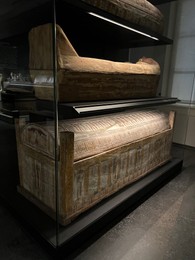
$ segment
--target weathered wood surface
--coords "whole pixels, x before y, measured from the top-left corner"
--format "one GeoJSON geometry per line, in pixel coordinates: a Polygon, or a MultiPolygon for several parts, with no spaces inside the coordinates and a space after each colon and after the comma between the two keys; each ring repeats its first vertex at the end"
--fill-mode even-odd
{"type": "Polygon", "coordinates": [[[68,217],[70,218],[84,211],[103,199],[109,196],[129,184],[134,182],[147,174],[156,168],[161,166],[171,159],[170,151],[171,147],[172,136],[171,129],[163,132],[130,144],[125,145],[108,152],[103,153],[98,156],[95,156],[89,159],[89,158],[74,163],[73,193],[72,204],[74,205],[72,209],[72,216],[68,217]]]}
{"type": "MultiPolygon", "coordinates": [[[[57,52],[57,63],[58,69],[57,76],[59,101],[63,102],[101,100],[148,97],[155,97],[160,77],[160,67],[157,62],[150,58],[142,57],[137,63],[117,62],[107,60],[84,57],[80,57],[76,52],[61,28],[57,25],[56,30],[57,38],[56,42],[57,52]]],[[[52,87],[53,75],[53,70],[52,35],[52,29],[51,24],[45,24],[32,29],[29,33],[29,44],[30,48],[29,65],[31,76],[35,84],[35,95],[41,99],[53,100],[53,91],[52,87]]]]}
{"type": "MultiPolygon", "coordinates": [[[[19,191],[26,197],[51,216],[55,218],[55,213],[56,207],[55,203],[56,187],[56,174],[58,174],[59,186],[59,209],[60,223],[65,225],[77,216],[103,199],[109,196],[123,187],[135,181],[156,168],[170,160],[174,117],[174,113],[170,112],[166,117],[166,122],[169,121],[164,126],[160,123],[162,130],[156,131],[152,133],[148,130],[149,124],[143,121],[145,117],[143,113],[143,120],[139,120],[145,136],[139,135],[140,130],[136,130],[138,134],[134,140],[130,139],[126,131],[122,132],[126,138],[126,143],[121,142],[121,144],[99,152],[99,141],[93,146],[97,153],[94,155],[86,157],[80,156],[84,159],[75,160],[75,150],[79,149],[76,145],[77,133],[82,132],[82,138],[86,136],[91,135],[91,131],[102,133],[107,130],[116,128],[119,134],[124,129],[130,126],[127,122],[126,118],[121,116],[120,127],[108,119],[107,122],[101,120],[99,125],[93,122],[89,125],[81,123],[77,124],[73,121],[68,128],[63,123],[60,127],[59,132],[59,153],[58,158],[59,172],[55,173],[55,162],[52,155],[47,153],[47,140],[50,148],[53,132],[52,125],[49,125],[49,136],[43,124],[39,124],[38,130],[35,134],[31,125],[28,137],[31,143],[25,142],[26,138],[24,133],[28,128],[28,124],[24,127],[23,122],[19,124],[17,128],[18,150],[18,155],[20,163],[20,184],[19,191]],[[43,127],[43,131],[39,130],[43,127]],[[45,145],[45,153],[43,148],[45,145]]],[[[111,143],[115,143],[118,135],[114,135],[111,140],[107,136],[111,143]]],[[[136,117],[130,118],[132,128],[136,117]]],[[[158,127],[158,123],[153,125],[154,128],[158,127]]],[[[85,148],[90,148],[90,142],[85,148]]],[[[154,120],[159,121],[154,116],[154,120]]],[[[118,139],[121,140],[120,134],[118,139]]]]}
{"type": "Polygon", "coordinates": [[[164,19],[163,15],[158,8],[153,5],[148,1],[144,0],[119,0],[121,1],[115,0],[82,0],[82,1],[105,11],[121,18],[137,25],[139,25],[147,28],[158,33],[163,33],[164,25],[164,19]]]}

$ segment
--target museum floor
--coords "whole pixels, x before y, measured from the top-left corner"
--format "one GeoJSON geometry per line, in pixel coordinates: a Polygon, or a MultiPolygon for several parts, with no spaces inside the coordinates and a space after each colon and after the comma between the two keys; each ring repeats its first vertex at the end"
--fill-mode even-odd
{"type": "MultiPolygon", "coordinates": [[[[195,149],[186,148],[184,151],[184,166],[183,171],[149,198],[121,221],[108,231],[82,252],[73,258],[77,260],[110,260],[158,260],[190,260],[195,259],[195,149]]],[[[40,245],[20,224],[10,213],[7,208],[0,204],[0,260],[41,260],[52,259],[40,245]]],[[[175,147],[174,153],[182,154],[179,147],[175,147]]],[[[64,259],[72,259],[69,257],[64,256],[64,259]]]]}

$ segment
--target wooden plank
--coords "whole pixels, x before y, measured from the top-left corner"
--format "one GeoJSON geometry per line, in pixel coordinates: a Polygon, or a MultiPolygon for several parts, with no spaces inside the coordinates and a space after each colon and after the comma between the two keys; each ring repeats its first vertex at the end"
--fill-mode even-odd
{"type": "Polygon", "coordinates": [[[66,216],[67,216],[71,215],[73,207],[73,172],[74,152],[74,133],[72,132],[66,132],[68,131],[60,133],[60,167],[59,172],[60,176],[59,181],[59,204],[60,202],[59,207],[60,216],[63,216],[66,220],[66,216]]]}

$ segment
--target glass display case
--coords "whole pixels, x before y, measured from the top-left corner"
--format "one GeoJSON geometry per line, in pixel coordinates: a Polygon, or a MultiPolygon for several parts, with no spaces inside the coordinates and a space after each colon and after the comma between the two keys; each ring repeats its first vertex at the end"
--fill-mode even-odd
{"type": "MultiPolygon", "coordinates": [[[[113,9],[106,11],[103,0],[102,6],[95,6],[92,1],[80,0],[70,1],[66,0],[18,1],[2,1],[1,7],[0,44],[0,73],[1,89],[0,114],[1,166],[0,197],[28,229],[38,238],[56,255],[76,253],[75,247],[80,248],[92,238],[97,236],[105,229],[124,215],[168,180],[180,172],[182,168],[182,158],[172,156],[172,138],[174,123],[174,111],[163,112],[162,107],[178,102],[177,97],[163,97],[157,94],[160,74],[158,62],[150,58],[142,57],[134,64],[129,59],[130,49],[134,47],[167,45],[172,44],[172,40],[166,37],[163,30],[161,34],[150,26],[137,22],[138,11],[134,10],[134,20],[125,19],[115,14],[113,9]]],[[[161,16],[155,6],[153,6],[157,16],[161,16]]],[[[124,12],[129,18],[129,9],[124,12]]]]}
{"type": "MultiPolygon", "coordinates": [[[[16,131],[16,125],[20,128],[19,119],[22,122],[33,122],[36,112],[36,99],[34,91],[35,80],[33,76],[33,71],[36,75],[37,68],[33,67],[29,67],[31,57],[29,51],[29,31],[34,27],[42,23],[49,23],[51,32],[48,40],[55,46],[55,37],[53,32],[55,31],[54,14],[54,5],[53,1],[46,1],[1,1],[1,9],[0,44],[1,99],[0,125],[1,155],[1,197],[5,204],[11,208],[16,216],[29,228],[32,233],[38,234],[40,238],[48,242],[52,247],[56,247],[57,243],[57,220],[56,195],[58,191],[57,182],[57,163],[55,164],[52,174],[54,181],[54,191],[52,204],[55,209],[56,215],[53,220],[45,214],[29,200],[24,198],[20,190],[19,185],[22,178],[20,169],[21,167],[21,161],[18,143],[20,139],[16,131]]],[[[51,48],[51,66],[45,70],[48,80],[47,84],[51,86],[55,89],[55,54],[51,48]]],[[[57,116],[55,100],[55,91],[52,92],[52,110],[50,114],[54,120],[50,121],[50,126],[54,134],[57,133],[57,116]]],[[[29,160],[26,172],[34,174],[33,169],[37,169],[41,166],[29,160]]],[[[40,62],[44,60],[40,53],[36,53],[40,58],[40,62]]],[[[46,39],[42,39],[42,43],[45,44],[46,39]]]]}

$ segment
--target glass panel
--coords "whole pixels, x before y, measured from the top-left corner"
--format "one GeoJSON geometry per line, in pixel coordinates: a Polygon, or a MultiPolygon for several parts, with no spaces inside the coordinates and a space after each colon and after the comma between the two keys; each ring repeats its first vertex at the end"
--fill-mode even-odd
{"type": "MultiPolygon", "coordinates": [[[[110,41],[105,45],[104,36],[108,35],[105,29],[102,37],[102,29],[111,28],[101,22],[101,30],[94,17],[89,19],[89,14],[82,11],[69,1],[62,0],[54,1],[26,1],[23,6],[21,1],[9,0],[0,10],[3,14],[0,21],[0,53],[1,107],[0,120],[1,156],[3,171],[0,182],[1,188],[1,197],[13,208],[35,233],[40,235],[55,248],[66,244],[67,250],[74,248],[74,241],[79,245],[80,233],[83,240],[95,234],[97,228],[101,228],[102,215],[109,225],[108,216],[113,209],[118,210],[121,201],[126,201],[126,193],[116,193],[120,189],[161,165],[169,162],[172,138],[173,115],[168,107],[168,113],[162,113],[160,108],[158,112],[147,109],[133,109],[125,108],[125,96],[118,101],[117,86],[115,100],[112,99],[113,85],[118,83],[118,79],[108,78],[109,70],[106,65],[105,73],[99,73],[102,67],[100,62],[96,73],[89,69],[98,63],[97,58],[109,60],[109,56],[118,61],[129,61],[129,52],[125,49],[110,48],[110,41]],[[105,81],[109,82],[108,86],[109,102],[105,96],[104,87],[105,81]],[[135,136],[134,143],[130,149],[132,135],[131,130],[135,136]],[[119,195],[113,202],[111,198],[112,194],[119,195]],[[97,90],[98,95],[94,94],[94,84],[97,90]],[[83,24],[89,24],[88,32],[83,24]],[[105,78],[104,84],[100,84],[101,78],[105,78]],[[93,62],[85,57],[96,58],[93,62]],[[158,134],[162,127],[165,133],[158,134]],[[85,89],[85,98],[83,94],[83,85],[85,89]],[[89,225],[91,233],[87,234],[89,225]],[[121,110],[120,101],[124,105],[121,110]],[[93,226],[97,221],[99,226],[93,226]],[[92,30],[95,38],[91,37],[92,30]],[[109,106],[114,109],[106,110],[109,106]],[[75,17],[79,22],[75,24],[75,17]],[[81,86],[80,92],[76,88],[81,86]],[[105,197],[108,204],[104,204],[105,197]],[[149,139],[154,135],[154,140],[149,139]],[[85,59],[79,59],[79,55],[85,59]]],[[[159,48],[155,53],[164,64],[163,56],[159,48]]],[[[133,102],[142,104],[143,100],[133,102]]],[[[144,77],[140,82],[146,82],[144,77]]]]}
{"type": "Polygon", "coordinates": [[[28,228],[32,229],[34,233],[44,238],[50,244],[55,247],[57,246],[56,214],[57,172],[56,126],[57,124],[54,95],[55,85],[54,83],[55,75],[53,45],[55,38],[53,34],[53,20],[54,14],[53,1],[42,0],[36,1],[10,1],[1,1],[0,6],[0,77],[1,81],[0,140],[1,176],[0,174],[0,195],[9,206],[16,211],[28,228]],[[50,94],[51,101],[50,105],[51,109],[50,113],[46,113],[42,108],[42,103],[47,101],[41,100],[40,95],[46,92],[50,94]],[[48,24],[44,35],[39,26],[43,24],[48,24]]]}

